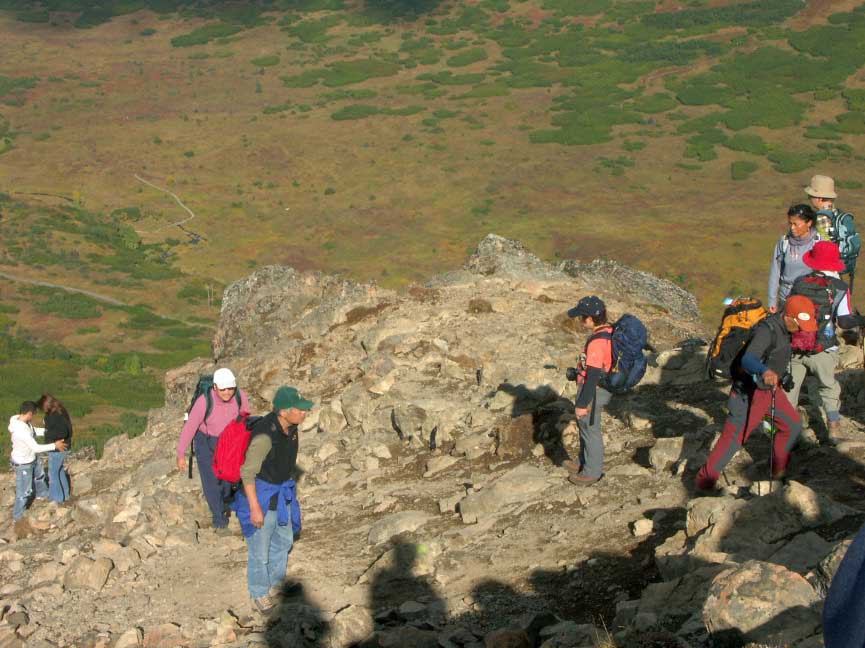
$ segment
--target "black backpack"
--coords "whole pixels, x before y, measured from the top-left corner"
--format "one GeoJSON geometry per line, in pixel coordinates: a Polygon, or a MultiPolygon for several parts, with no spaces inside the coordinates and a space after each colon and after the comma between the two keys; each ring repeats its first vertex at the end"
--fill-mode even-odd
{"type": "Polygon", "coordinates": [[[805,296],[813,302],[816,308],[818,331],[814,333],[799,331],[792,335],[792,346],[794,351],[806,353],[817,353],[838,344],[832,321],[836,305],[836,293],[846,291],[847,287],[843,281],[817,272],[813,272],[796,280],[791,289],[790,296],[797,295],[805,296]]]}

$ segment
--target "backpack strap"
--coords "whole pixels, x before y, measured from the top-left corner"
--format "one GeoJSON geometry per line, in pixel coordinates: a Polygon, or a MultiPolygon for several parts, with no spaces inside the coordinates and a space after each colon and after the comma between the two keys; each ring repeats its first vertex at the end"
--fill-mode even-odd
{"type": "Polygon", "coordinates": [[[213,387],[211,387],[206,390],[202,396],[205,398],[206,406],[205,414],[203,419],[202,424],[206,423],[207,419],[212,411],[213,407],[213,398],[212,393],[213,387]]]}

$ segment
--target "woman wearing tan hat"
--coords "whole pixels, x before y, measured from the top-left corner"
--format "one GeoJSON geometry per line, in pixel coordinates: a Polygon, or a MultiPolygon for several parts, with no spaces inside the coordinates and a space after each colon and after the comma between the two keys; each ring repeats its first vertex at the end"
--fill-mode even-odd
{"type": "Polygon", "coordinates": [[[801,387],[807,374],[815,376],[819,383],[819,392],[826,415],[828,434],[827,443],[834,444],[841,429],[840,404],[841,388],[835,376],[839,343],[835,332],[837,327],[852,328],[860,325],[861,318],[851,312],[849,291],[846,283],[840,279],[839,274],[845,267],[836,244],[828,241],[819,241],[803,256],[804,263],[813,271],[795,281],[790,294],[808,296],[816,304],[818,312],[818,329],[816,333],[808,335],[801,333],[793,334],[790,370],[794,384],[788,396],[792,406],[797,407],[801,387]]]}
{"type": "Polygon", "coordinates": [[[815,213],[809,206],[804,204],[798,204],[790,207],[787,212],[788,230],[779,240],[773,254],[768,283],[768,308],[771,313],[775,313],[785,300],[795,280],[799,277],[808,273],[809,269],[803,262],[803,255],[810,250],[820,238],[815,228],[815,213]]]}

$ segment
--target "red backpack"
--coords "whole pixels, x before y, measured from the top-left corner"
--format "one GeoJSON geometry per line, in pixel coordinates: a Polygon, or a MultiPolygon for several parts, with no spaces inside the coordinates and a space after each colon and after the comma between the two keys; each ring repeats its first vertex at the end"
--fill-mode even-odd
{"type": "Polygon", "coordinates": [[[250,440],[250,432],[248,428],[249,414],[242,411],[237,418],[228,424],[219,436],[214,454],[213,465],[213,470],[217,478],[226,482],[235,483],[241,480],[240,469],[244,462],[246,453],[250,440]]]}

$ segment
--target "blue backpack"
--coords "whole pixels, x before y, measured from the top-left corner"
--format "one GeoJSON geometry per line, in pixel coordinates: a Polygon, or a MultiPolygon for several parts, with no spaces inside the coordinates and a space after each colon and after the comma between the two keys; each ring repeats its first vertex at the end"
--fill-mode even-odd
{"type": "Polygon", "coordinates": [[[648,347],[647,330],[643,323],[636,317],[626,313],[614,324],[612,333],[600,333],[597,337],[612,339],[612,367],[610,371],[602,382],[604,388],[613,393],[620,394],[628,391],[638,384],[643,377],[647,369],[647,362],[643,350],[648,347]]]}

